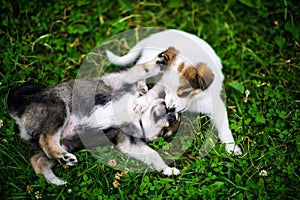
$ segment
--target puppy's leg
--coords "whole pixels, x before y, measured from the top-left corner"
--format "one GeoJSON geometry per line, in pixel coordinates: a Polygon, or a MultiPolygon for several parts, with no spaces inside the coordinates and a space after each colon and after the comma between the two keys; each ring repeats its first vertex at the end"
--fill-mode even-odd
{"type": "Polygon", "coordinates": [[[230,129],[229,126],[228,118],[226,108],[223,101],[222,101],[220,97],[215,97],[214,100],[214,110],[211,117],[218,132],[218,136],[221,142],[225,144],[226,145],[225,147],[228,153],[233,153],[236,155],[241,155],[242,153],[241,148],[236,145],[230,129]]]}
{"type": "Polygon", "coordinates": [[[57,185],[61,185],[65,184],[65,182],[56,177],[51,168],[52,167],[54,163],[52,159],[51,161],[43,152],[40,152],[36,154],[32,156],[32,157],[30,160],[31,165],[33,168],[36,174],[43,174],[47,182],[57,185]]]}
{"type": "Polygon", "coordinates": [[[77,163],[77,158],[73,154],[69,153],[61,146],[60,142],[61,130],[57,130],[57,131],[53,133],[43,134],[40,135],[39,142],[40,147],[41,147],[46,155],[51,159],[56,159],[62,163],[71,166],[77,163]]]}
{"type": "Polygon", "coordinates": [[[176,175],[180,175],[180,171],[176,168],[174,167],[172,168],[166,165],[163,160],[158,153],[143,142],[141,140],[137,139],[133,142],[127,138],[125,138],[127,139],[117,146],[124,153],[126,153],[131,157],[141,161],[152,167],[156,170],[160,172],[161,170],[164,175],[171,176],[172,174],[176,175]]]}

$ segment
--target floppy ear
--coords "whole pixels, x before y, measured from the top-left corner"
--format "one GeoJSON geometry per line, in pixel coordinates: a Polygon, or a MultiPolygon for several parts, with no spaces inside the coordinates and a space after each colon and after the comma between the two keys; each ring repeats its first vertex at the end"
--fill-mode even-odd
{"type": "Polygon", "coordinates": [[[208,88],[212,83],[214,79],[214,75],[211,70],[210,67],[209,69],[205,63],[199,63],[197,64],[196,65],[197,71],[198,71],[196,75],[196,79],[199,85],[199,89],[200,87],[202,91],[208,88]]]}

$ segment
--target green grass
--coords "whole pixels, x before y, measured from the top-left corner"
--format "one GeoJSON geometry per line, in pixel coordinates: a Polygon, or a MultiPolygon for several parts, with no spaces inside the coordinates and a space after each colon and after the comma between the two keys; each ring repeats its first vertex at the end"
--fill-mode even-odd
{"type": "Polygon", "coordinates": [[[298,1],[283,0],[279,1],[243,0],[213,1],[170,3],[166,1],[149,2],[120,0],[116,2],[86,1],[81,0],[64,2],[56,1],[11,1],[0,3],[1,16],[0,45],[1,50],[0,85],[1,105],[0,118],[3,122],[0,132],[0,191],[1,199],[35,199],[39,194],[44,199],[300,199],[300,133],[299,88],[300,62],[300,7],[298,1]],[[94,157],[86,151],[76,153],[80,163],[75,167],[65,169],[59,165],[53,168],[56,174],[70,183],[66,186],[57,187],[46,183],[43,177],[36,176],[29,164],[30,153],[18,136],[18,131],[12,119],[8,116],[6,103],[8,91],[26,81],[42,83],[52,85],[60,81],[76,77],[77,72],[87,53],[91,52],[96,45],[118,33],[133,28],[150,26],[181,29],[197,35],[206,40],[215,50],[222,60],[226,79],[225,83],[229,119],[234,136],[243,150],[243,156],[231,156],[226,153],[223,146],[219,144],[204,158],[199,157],[198,150],[202,142],[201,138],[196,138],[186,154],[183,155],[173,164],[183,172],[179,177],[166,178],[155,172],[141,174],[129,173],[119,181],[119,188],[114,188],[112,184],[118,171],[96,161],[94,157]],[[28,193],[26,187],[31,187],[34,192],[28,193]],[[261,170],[266,170],[266,177],[261,174],[261,170]],[[246,99],[245,91],[251,92],[246,99]]]}

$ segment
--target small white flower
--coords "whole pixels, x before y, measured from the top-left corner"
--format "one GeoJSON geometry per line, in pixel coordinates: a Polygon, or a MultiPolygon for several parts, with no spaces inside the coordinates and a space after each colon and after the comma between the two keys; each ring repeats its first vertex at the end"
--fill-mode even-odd
{"type": "Polygon", "coordinates": [[[247,99],[250,94],[250,91],[249,90],[245,90],[245,96],[247,99]]]}
{"type": "Polygon", "coordinates": [[[35,198],[37,199],[41,199],[42,197],[41,193],[38,191],[37,191],[33,194],[35,194],[35,198]]]}
{"type": "Polygon", "coordinates": [[[268,176],[268,172],[265,170],[261,170],[259,173],[260,176],[268,176]]]}
{"type": "Polygon", "coordinates": [[[245,103],[249,102],[248,101],[248,96],[250,95],[250,91],[249,90],[245,90],[245,97],[243,98],[245,103]]]}
{"type": "Polygon", "coordinates": [[[4,120],[0,119],[0,129],[3,125],[3,121],[4,120]]]}

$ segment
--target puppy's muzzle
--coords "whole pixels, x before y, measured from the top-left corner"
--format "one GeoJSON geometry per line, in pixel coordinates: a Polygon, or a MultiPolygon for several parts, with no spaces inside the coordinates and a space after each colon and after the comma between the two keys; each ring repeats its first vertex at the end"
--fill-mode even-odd
{"type": "Polygon", "coordinates": [[[175,112],[175,108],[170,108],[172,109],[168,109],[167,112],[167,119],[171,127],[173,125],[177,122],[177,119],[178,121],[177,116],[175,112]]]}

